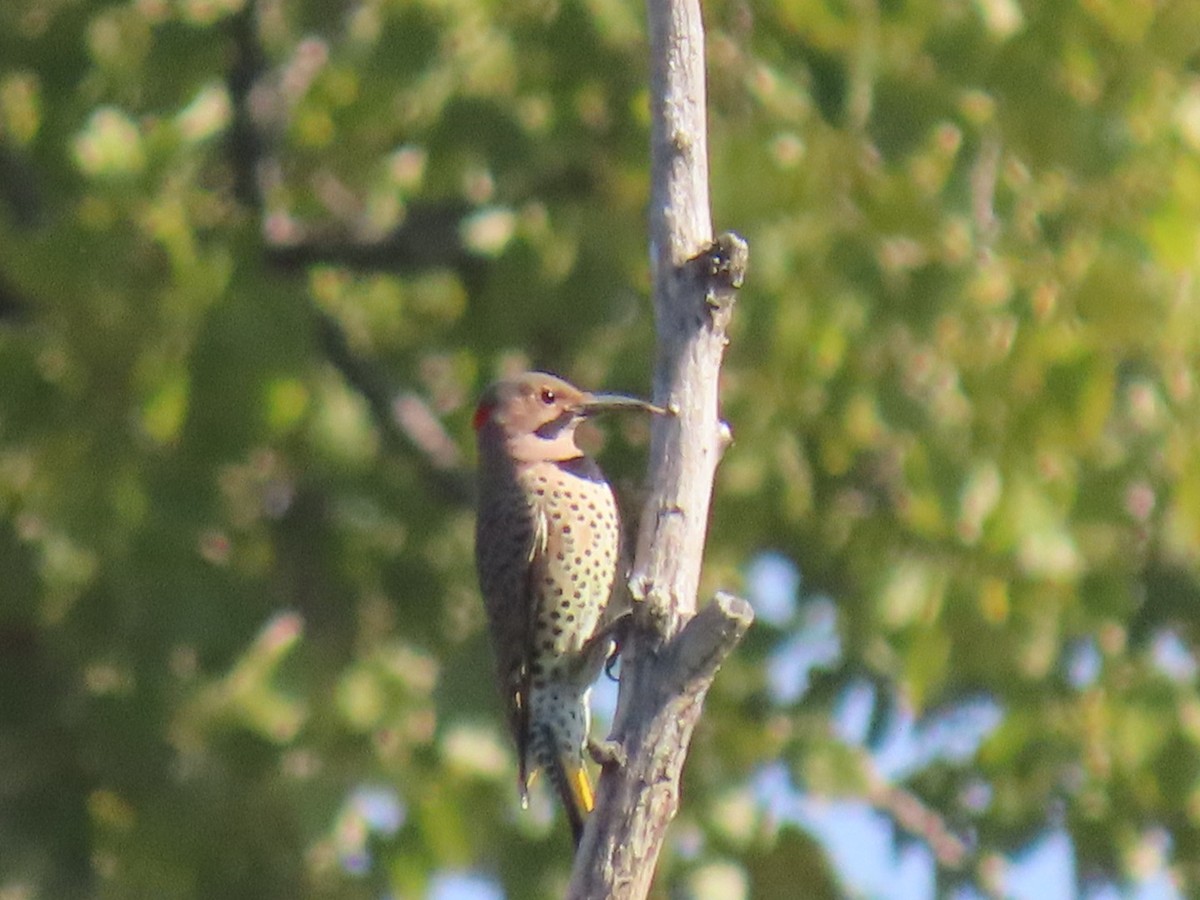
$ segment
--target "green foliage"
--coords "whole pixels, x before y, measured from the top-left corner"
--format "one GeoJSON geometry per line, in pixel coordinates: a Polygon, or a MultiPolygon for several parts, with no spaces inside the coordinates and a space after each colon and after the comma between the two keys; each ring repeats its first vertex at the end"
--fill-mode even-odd
{"type": "MultiPolygon", "coordinates": [[[[346,0],[5,0],[0,22],[0,895],[18,897],[419,897],[438,871],[468,867],[496,875],[513,899],[561,893],[569,846],[544,797],[522,814],[491,688],[471,561],[471,399],[497,372],[537,364],[591,385],[645,392],[653,343],[643,214],[648,195],[647,60],[640,5],[624,0],[346,0]],[[371,829],[354,791],[384,784],[400,797],[396,822],[371,829]]],[[[869,752],[840,738],[829,723],[851,684],[876,686],[875,738],[901,709],[929,717],[979,695],[995,699],[1002,721],[971,758],[925,766],[903,785],[946,822],[974,832],[980,852],[960,875],[988,886],[996,857],[1025,846],[1061,808],[1083,872],[1136,878],[1150,834],[1170,833],[1170,863],[1186,894],[1200,884],[1200,834],[1194,824],[1200,749],[1194,673],[1165,666],[1156,649],[1166,634],[1194,653],[1200,558],[1200,294],[1200,9],[1189,1],[916,3],[708,3],[713,211],[751,241],[751,274],[735,320],[722,400],[737,439],[721,466],[706,571],[707,586],[737,586],[746,561],[765,548],[790,556],[804,573],[804,610],[823,593],[837,600],[841,655],[794,700],[770,691],[766,663],[805,623],[759,624],[717,681],[688,766],[682,814],[659,883],[688,895],[839,896],[837,878],[810,837],[771,820],[747,784],[777,759],[814,796],[865,798],[915,830],[883,802],[869,752]],[[1078,648],[1096,650],[1095,677],[1071,677],[1078,648]],[[984,783],[987,803],[963,799],[984,783]]],[[[622,485],[637,485],[645,426],[609,427],[604,464],[622,485]]]]}

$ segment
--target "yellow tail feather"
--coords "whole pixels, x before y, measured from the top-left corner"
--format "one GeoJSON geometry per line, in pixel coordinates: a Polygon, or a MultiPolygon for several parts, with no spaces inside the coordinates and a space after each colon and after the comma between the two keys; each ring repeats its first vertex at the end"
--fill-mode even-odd
{"type": "Polygon", "coordinates": [[[594,793],[587,770],[581,765],[573,775],[575,793],[580,806],[586,813],[592,812],[595,805],[594,793]]]}
{"type": "Polygon", "coordinates": [[[560,757],[556,759],[552,780],[557,789],[571,828],[574,843],[578,846],[582,835],[585,816],[593,810],[595,803],[594,792],[586,769],[581,761],[565,759],[560,757]]]}

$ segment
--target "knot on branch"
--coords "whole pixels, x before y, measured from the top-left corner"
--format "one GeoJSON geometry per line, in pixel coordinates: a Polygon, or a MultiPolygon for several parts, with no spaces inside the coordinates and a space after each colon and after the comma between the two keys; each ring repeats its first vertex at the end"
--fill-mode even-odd
{"type": "Polygon", "coordinates": [[[705,279],[705,300],[710,312],[728,317],[737,292],[743,285],[747,271],[749,252],[748,244],[744,239],[732,232],[724,232],[693,261],[699,264],[701,278],[705,279]]]}
{"type": "Polygon", "coordinates": [[[740,289],[744,282],[748,265],[749,248],[745,239],[733,232],[722,232],[701,256],[709,262],[709,278],[714,288],[723,288],[729,291],[740,289]]]}
{"type": "Polygon", "coordinates": [[[717,425],[718,431],[717,447],[719,453],[723,454],[726,449],[733,443],[734,437],[732,429],[729,423],[724,420],[720,420],[717,425]]]}

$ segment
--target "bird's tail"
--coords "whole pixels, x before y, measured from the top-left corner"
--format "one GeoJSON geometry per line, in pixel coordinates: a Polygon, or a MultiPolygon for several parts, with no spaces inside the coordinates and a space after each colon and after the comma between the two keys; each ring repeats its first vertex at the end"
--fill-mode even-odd
{"type": "Polygon", "coordinates": [[[568,759],[561,754],[555,753],[549,774],[561,801],[570,825],[575,846],[577,847],[581,841],[586,815],[592,812],[594,805],[594,792],[588,772],[581,759],[568,759]]]}

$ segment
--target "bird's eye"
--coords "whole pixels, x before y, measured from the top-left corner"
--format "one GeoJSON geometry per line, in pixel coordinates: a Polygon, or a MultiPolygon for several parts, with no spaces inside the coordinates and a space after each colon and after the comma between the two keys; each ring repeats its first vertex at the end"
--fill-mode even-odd
{"type": "Polygon", "coordinates": [[[550,405],[554,403],[556,399],[556,396],[553,390],[547,389],[542,389],[540,396],[541,401],[546,405],[550,405]]]}

